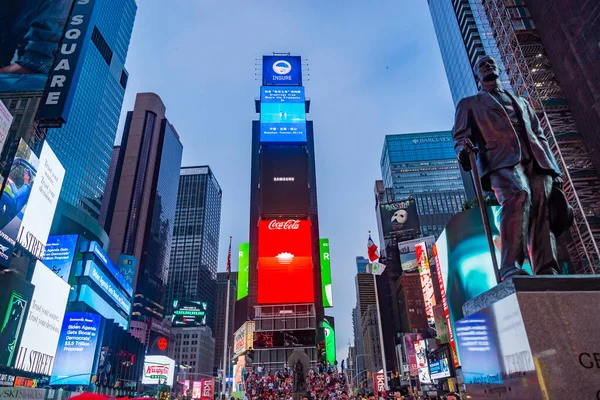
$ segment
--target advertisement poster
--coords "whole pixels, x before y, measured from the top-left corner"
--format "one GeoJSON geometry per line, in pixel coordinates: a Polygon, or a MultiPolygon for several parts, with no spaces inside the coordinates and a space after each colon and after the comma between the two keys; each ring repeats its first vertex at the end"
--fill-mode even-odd
{"type": "Polygon", "coordinates": [[[323,320],[323,325],[325,336],[326,361],[333,366],[337,358],[336,355],[336,339],[334,325],[334,317],[325,316],[323,320]]]}
{"type": "Polygon", "coordinates": [[[214,388],[214,378],[203,378],[201,381],[201,385],[202,389],[201,394],[201,400],[213,400],[214,388]]]}
{"type": "Polygon", "coordinates": [[[444,357],[443,359],[435,361],[430,362],[429,366],[431,379],[439,379],[446,378],[451,376],[448,360],[444,357]]]}
{"type": "Polygon", "coordinates": [[[13,120],[13,117],[8,110],[3,102],[0,99],[0,154],[4,147],[8,134],[10,128],[13,120]]]}
{"type": "Polygon", "coordinates": [[[238,268],[237,296],[237,301],[248,296],[249,272],[249,243],[240,243],[239,247],[238,268]]]}
{"type": "Polygon", "coordinates": [[[312,247],[311,224],[310,220],[260,220],[258,230],[258,304],[281,304],[310,303],[314,302],[314,289],[312,247]]]}
{"type": "Polygon", "coordinates": [[[304,87],[300,86],[294,87],[272,87],[262,86],[261,91],[260,128],[260,142],[306,142],[306,111],[304,87]]]}
{"type": "Polygon", "coordinates": [[[62,279],[66,282],[68,282],[79,235],[61,235],[59,236],[49,236],[42,261],[46,266],[62,279]]]}
{"type": "Polygon", "coordinates": [[[420,232],[420,225],[415,199],[405,199],[405,200],[384,204],[380,204],[380,211],[383,234],[386,239],[394,235],[398,238],[407,238],[416,237],[420,232]]]}
{"type": "Polygon", "coordinates": [[[383,372],[382,370],[377,373],[373,373],[373,380],[375,391],[375,393],[382,393],[386,391],[387,390],[385,382],[385,377],[383,372]]]}
{"type": "Polygon", "coordinates": [[[43,146],[39,161],[39,165],[35,180],[32,186],[31,193],[21,226],[17,241],[28,251],[40,260],[43,258],[45,248],[64,179],[65,170],[53,151],[46,141],[43,146]]]}
{"type": "Polygon", "coordinates": [[[435,318],[433,308],[436,304],[433,282],[430,266],[427,254],[426,244],[422,243],[415,246],[419,268],[419,272],[421,283],[421,287],[425,305],[425,313],[427,317],[428,324],[430,328],[435,329],[435,318]]]}
{"type": "Polygon", "coordinates": [[[50,384],[65,385],[88,385],[90,382],[93,364],[95,359],[99,330],[102,317],[98,314],[83,312],[68,312],[64,317],[50,384]]]}
{"type": "Polygon", "coordinates": [[[418,373],[419,379],[421,383],[432,383],[431,378],[429,373],[429,369],[427,355],[427,348],[425,340],[418,340],[413,343],[418,367],[418,373]]]}
{"type": "Polygon", "coordinates": [[[201,397],[202,382],[200,381],[194,381],[192,387],[192,398],[195,399],[200,399],[201,397]]]}
{"type": "Polygon", "coordinates": [[[302,65],[300,56],[263,56],[263,72],[262,76],[263,86],[278,85],[302,85],[302,65]]]}
{"type": "Polygon", "coordinates": [[[49,376],[51,375],[67,303],[71,287],[41,262],[37,260],[31,283],[35,286],[25,326],[22,335],[18,353],[14,366],[16,369],[49,376]]]}
{"type": "Polygon", "coordinates": [[[130,287],[133,287],[134,283],[136,267],[137,265],[137,260],[135,256],[123,254],[119,256],[118,263],[118,270],[130,287]]]}
{"type": "Polygon", "coordinates": [[[414,343],[424,338],[422,334],[417,334],[413,333],[409,334],[405,333],[403,336],[403,346],[405,350],[409,367],[410,375],[414,377],[418,376],[418,365],[415,350],[414,343]]]}
{"type": "Polygon", "coordinates": [[[329,239],[320,239],[319,243],[320,245],[321,276],[322,286],[322,295],[323,307],[333,307],[332,281],[331,274],[330,254],[329,243],[329,239]]]}
{"type": "Polygon", "coordinates": [[[418,265],[415,247],[415,245],[422,243],[426,243],[428,259],[430,260],[434,260],[433,251],[433,247],[435,243],[435,236],[427,236],[429,237],[415,239],[399,242],[398,244],[401,266],[402,270],[408,272],[413,272],[418,270],[418,265]]]}
{"type": "Polygon", "coordinates": [[[145,357],[142,382],[144,384],[165,384],[169,386],[173,385],[175,366],[175,361],[168,357],[160,355],[151,355],[145,357]]]}
{"type": "Polygon", "coordinates": [[[234,356],[236,356],[242,353],[246,350],[246,334],[247,328],[246,324],[244,324],[235,332],[234,337],[234,344],[233,348],[234,356]]]}
{"type": "Polygon", "coordinates": [[[32,187],[36,176],[39,162],[38,158],[27,144],[21,139],[0,201],[0,266],[4,267],[8,267],[23,218],[32,191],[32,187]]]}
{"type": "Polygon", "coordinates": [[[207,302],[185,301],[181,301],[175,300],[173,304],[174,309],[173,313],[172,322],[172,327],[189,326],[204,326],[206,323],[207,302]]]}
{"type": "Polygon", "coordinates": [[[14,274],[5,274],[0,281],[0,365],[11,365],[16,357],[17,353],[18,343],[22,330],[26,322],[27,313],[27,309],[33,294],[34,286],[18,275],[14,274]]]}

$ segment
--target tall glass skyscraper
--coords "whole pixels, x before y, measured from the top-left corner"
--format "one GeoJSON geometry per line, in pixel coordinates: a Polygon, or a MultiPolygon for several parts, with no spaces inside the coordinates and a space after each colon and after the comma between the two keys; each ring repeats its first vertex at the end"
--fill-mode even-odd
{"type": "Polygon", "coordinates": [[[222,191],[211,169],[207,166],[181,168],[179,179],[179,185],[169,269],[169,279],[166,299],[167,314],[172,313],[174,300],[183,301],[199,301],[207,303],[207,325],[216,331],[215,322],[216,299],[217,293],[217,273],[221,211],[222,191]]]}
{"type": "Polygon", "coordinates": [[[110,1],[97,1],[93,15],[93,31],[86,51],[78,62],[82,66],[81,75],[75,90],[72,107],[70,111],[68,123],[59,129],[49,129],[46,139],[65,168],[66,173],[60,197],[68,203],[87,212],[91,216],[96,219],[99,215],[110,162],[128,76],[124,66],[132,31],[137,7],[134,0],[112,0],[110,1]]]}
{"type": "Polygon", "coordinates": [[[385,188],[393,188],[394,200],[400,200],[410,196],[415,197],[420,219],[421,231],[424,236],[435,235],[437,238],[452,215],[462,211],[462,205],[467,199],[459,165],[453,147],[452,135],[450,131],[388,135],[385,139],[381,159],[381,170],[385,188]]]}

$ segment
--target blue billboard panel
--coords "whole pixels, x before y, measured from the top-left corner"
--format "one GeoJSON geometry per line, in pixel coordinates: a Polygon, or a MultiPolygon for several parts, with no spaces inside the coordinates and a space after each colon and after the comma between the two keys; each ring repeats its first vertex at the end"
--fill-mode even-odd
{"type": "Polygon", "coordinates": [[[119,307],[128,314],[131,312],[131,303],[119,289],[93,261],[89,260],[88,259],[84,275],[90,277],[92,281],[96,283],[110,298],[114,300],[119,307]]]}
{"type": "Polygon", "coordinates": [[[49,236],[42,261],[44,265],[45,265],[67,283],[69,282],[69,277],[78,239],[78,235],[61,235],[57,236],[49,236]]]}
{"type": "Polygon", "coordinates": [[[289,86],[302,86],[302,79],[301,56],[263,56],[263,68],[262,81],[264,86],[280,85],[289,86]]]}
{"type": "Polygon", "coordinates": [[[128,321],[117,308],[105,301],[94,289],[87,285],[82,285],[79,293],[78,300],[85,303],[105,318],[111,320],[113,320],[125,330],[129,327],[128,321]]]}
{"type": "Polygon", "coordinates": [[[261,106],[260,125],[261,133],[260,138],[261,142],[306,142],[306,120],[304,87],[263,87],[261,89],[261,106]]]}
{"type": "Polygon", "coordinates": [[[70,312],[65,315],[62,326],[53,370],[50,382],[51,385],[87,385],[90,383],[100,327],[101,320],[101,316],[93,313],[79,312],[70,312]]]}
{"type": "Polygon", "coordinates": [[[135,256],[123,254],[119,256],[118,263],[118,270],[123,276],[132,287],[134,283],[137,260],[135,256]]]}
{"type": "Polygon", "coordinates": [[[94,253],[102,262],[103,264],[123,288],[129,296],[133,296],[133,290],[132,286],[124,276],[120,273],[118,268],[112,262],[102,248],[97,242],[91,242],[89,251],[94,253]]]}

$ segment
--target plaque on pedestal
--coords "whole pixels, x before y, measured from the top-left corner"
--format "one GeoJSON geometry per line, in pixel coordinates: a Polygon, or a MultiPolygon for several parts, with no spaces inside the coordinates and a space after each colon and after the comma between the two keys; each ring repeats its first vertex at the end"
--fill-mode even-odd
{"type": "Polygon", "coordinates": [[[464,318],[455,323],[455,332],[467,394],[470,399],[522,399],[526,400],[547,399],[600,399],[600,313],[597,308],[600,303],[600,276],[578,276],[517,277],[502,283],[463,305],[464,318]]]}

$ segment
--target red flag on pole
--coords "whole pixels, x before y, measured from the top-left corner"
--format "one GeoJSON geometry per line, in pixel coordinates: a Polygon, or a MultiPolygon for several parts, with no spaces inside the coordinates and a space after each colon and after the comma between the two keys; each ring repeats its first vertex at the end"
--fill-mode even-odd
{"type": "Polygon", "coordinates": [[[370,234],[369,233],[368,244],[367,243],[368,251],[368,255],[369,259],[371,262],[376,261],[379,257],[378,253],[377,252],[378,248],[374,242],[373,241],[370,234]]]}

